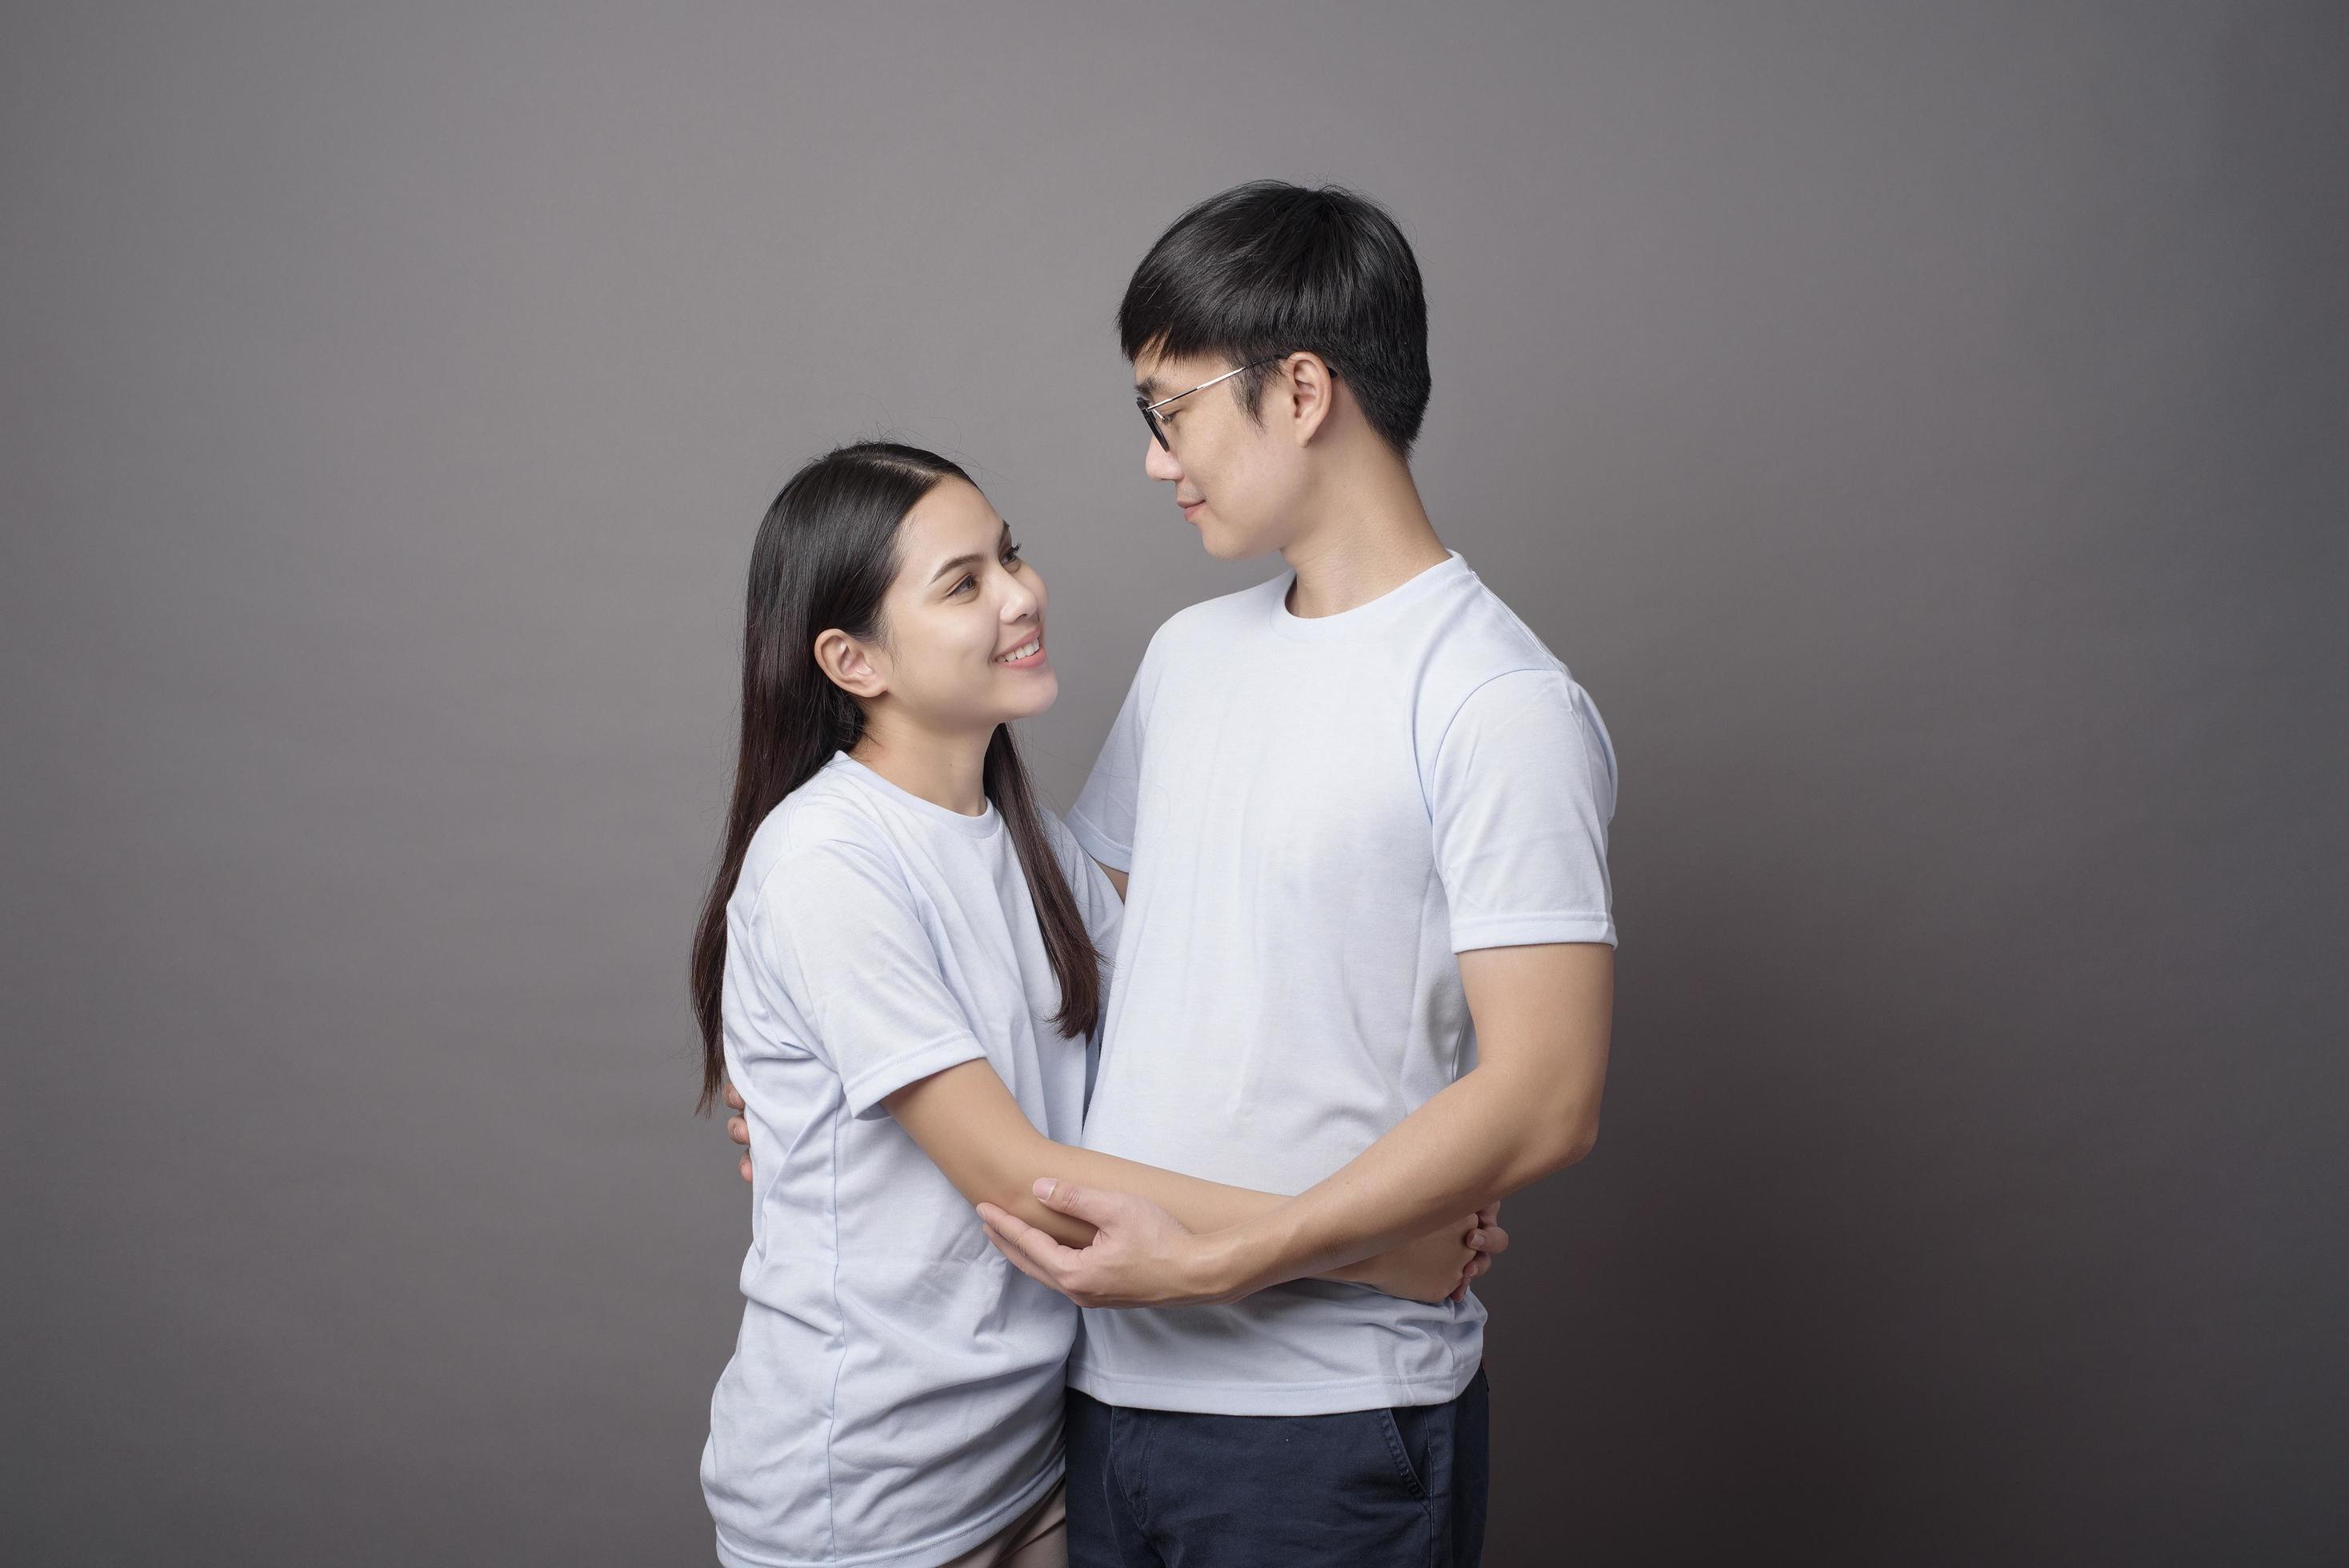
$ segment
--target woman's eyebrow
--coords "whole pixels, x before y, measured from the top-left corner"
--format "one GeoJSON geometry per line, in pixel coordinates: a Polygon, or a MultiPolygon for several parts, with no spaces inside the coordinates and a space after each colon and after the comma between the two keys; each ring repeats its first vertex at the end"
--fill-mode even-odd
{"type": "Polygon", "coordinates": [[[934,583],[950,573],[979,562],[983,557],[974,552],[954,557],[941,564],[934,573],[930,583],[934,583]]]}
{"type": "MultiPolygon", "coordinates": [[[[950,572],[979,563],[985,558],[977,552],[968,552],[950,559],[943,563],[935,571],[929,583],[933,584],[950,572]]],[[[1003,525],[1003,535],[1009,538],[1010,527],[1007,520],[1003,525]]]]}

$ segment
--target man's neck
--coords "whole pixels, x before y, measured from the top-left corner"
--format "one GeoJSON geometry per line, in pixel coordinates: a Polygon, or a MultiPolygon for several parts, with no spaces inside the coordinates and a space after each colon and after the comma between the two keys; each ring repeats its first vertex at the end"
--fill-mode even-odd
{"type": "Polygon", "coordinates": [[[1280,554],[1297,576],[1287,601],[1289,613],[1301,618],[1315,618],[1343,613],[1380,597],[1448,558],[1448,552],[1432,525],[1407,468],[1397,462],[1361,472],[1321,500],[1312,522],[1280,554]]]}

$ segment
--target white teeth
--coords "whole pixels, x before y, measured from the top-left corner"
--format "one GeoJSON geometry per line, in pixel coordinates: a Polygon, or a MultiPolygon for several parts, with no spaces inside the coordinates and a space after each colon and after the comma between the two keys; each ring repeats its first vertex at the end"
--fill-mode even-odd
{"type": "Polygon", "coordinates": [[[1013,653],[999,657],[994,662],[1002,663],[1014,662],[1031,655],[1039,651],[1040,645],[1040,639],[1033,639],[1013,653]]]}

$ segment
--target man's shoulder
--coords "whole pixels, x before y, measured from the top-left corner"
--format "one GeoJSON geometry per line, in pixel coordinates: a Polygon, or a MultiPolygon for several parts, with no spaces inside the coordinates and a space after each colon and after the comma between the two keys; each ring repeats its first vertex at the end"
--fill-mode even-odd
{"type": "Polygon", "coordinates": [[[1573,685],[1567,665],[1510,605],[1472,572],[1427,605],[1414,639],[1420,706],[1448,710],[1465,701],[1476,689],[1499,677],[1528,672],[1553,674],[1573,685]]]}

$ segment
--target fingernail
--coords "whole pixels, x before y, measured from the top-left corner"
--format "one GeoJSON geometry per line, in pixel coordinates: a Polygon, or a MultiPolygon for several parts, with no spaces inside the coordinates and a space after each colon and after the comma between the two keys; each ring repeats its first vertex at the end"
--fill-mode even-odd
{"type": "Polygon", "coordinates": [[[1048,1202],[1051,1199],[1057,1188],[1057,1179],[1042,1178],[1037,1180],[1031,1190],[1039,1200],[1048,1202]]]}
{"type": "Polygon", "coordinates": [[[1481,1230],[1470,1233],[1467,1243],[1473,1247],[1480,1247],[1485,1243],[1485,1234],[1481,1230]]]}

